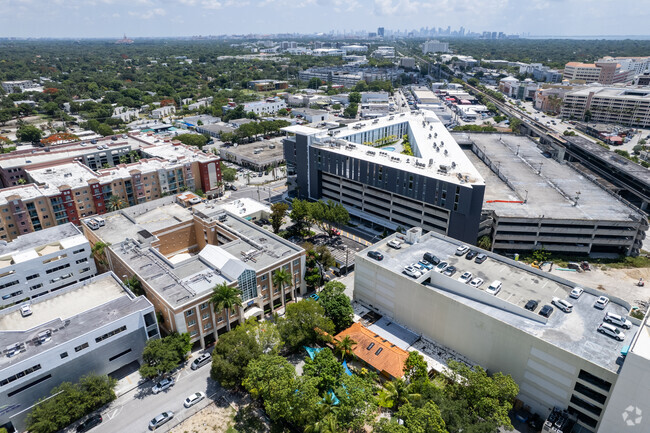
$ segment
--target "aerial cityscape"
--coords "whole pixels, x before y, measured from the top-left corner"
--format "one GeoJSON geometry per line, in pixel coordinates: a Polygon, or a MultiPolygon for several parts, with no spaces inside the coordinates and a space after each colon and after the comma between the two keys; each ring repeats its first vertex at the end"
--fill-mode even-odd
{"type": "Polygon", "coordinates": [[[315,433],[650,433],[650,286],[650,222],[650,11],[627,2],[548,1],[424,2],[416,0],[310,0],[299,5],[283,1],[182,0],[178,2],[106,0],[97,2],[7,0],[0,22],[0,433],[28,432],[315,433]]]}

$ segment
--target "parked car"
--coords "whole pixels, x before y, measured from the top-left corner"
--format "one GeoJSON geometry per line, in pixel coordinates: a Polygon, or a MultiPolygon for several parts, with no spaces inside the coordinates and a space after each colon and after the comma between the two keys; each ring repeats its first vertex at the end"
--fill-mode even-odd
{"type": "Polygon", "coordinates": [[[470,250],[466,255],[465,258],[468,260],[472,260],[479,254],[478,251],[474,250],[470,250]]]}
{"type": "Polygon", "coordinates": [[[599,332],[614,338],[622,342],[625,338],[625,334],[616,327],[610,324],[605,323],[601,323],[598,328],[598,332],[599,332]]]}
{"type": "Polygon", "coordinates": [[[496,295],[500,292],[502,286],[502,282],[498,280],[494,280],[485,291],[486,293],[497,296],[496,295]]]}
{"type": "Polygon", "coordinates": [[[525,304],[524,308],[526,309],[534,312],[538,305],[538,301],[534,300],[530,300],[525,304]]]}
{"type": "Polygon", "coordinates": [[[201,367],[210,363],[212,359],[211,360],[211,355],[208,353],[206,353],[201,355],[194,360],[191,365],[191,370],[196,370],[201,367]]]}
{"type": "Polygon", "coordinates": [[[609,302],[609,298],[608,298],[604,296],[600,296],[597,300],[594,305],[595,308],[600,309],[604,309],[609,302]]]}
{"type": "Polygon", "coordinates": [[[205,398],[205,394],[202,392],[196,392],[185,399],[184,403],[184,407],[188,408],[194,405],[199,402],[205,398]]]}
{"type": "Polygon", "coordinates": [[[466,284],[470,282],[472,279],[472,273],[468,272],[464,272],[461,276],[458,277],[458,281],[459,281],[466,284]]]}
{"type": "Polygon", "coordinates": [[[483,253],[479,253],[475,259],[475,263],[480,264],[486,261],[487,259],[487,255],[483,253]]]}
{"type": "Polygon", "coordinates": [[[154,430],[169,421],[173,418],[174,414],[172,411],[167,411],[161,413],[151,420],[149,424],[149,428],[150,430],[154,430]]]}
{"type": "Polygon", "coordinates": [[[552,307],[548,305],[544,305],[540,310],[538,314],[544,317],[549,318],[553,311],[553,309],[552,307]]]}
{"type": "Polygon", "coordinates": [[[479,288],[483,283],[485,281],[481,278],[477,278],[479,277],[472,279],[469,284],[471,286],[475,288],[479,288]]]}
{"type": "Polygon", "coordinates": [[[632,323],[624,317],[620,315],[608,312],[605,316],[604,321],[614,325],[619,326],[625,329],[630,329],[632,325],[632,323]]]}
{"type": "Polygon", "coordinates": [[[422,274],[419,270],[411,266],[407,266],[404,268],[404,272],[409,276],[415,278],[419,278],[422,274]]]}
{"type": "Polygon", "coordinates": [[[578,299],[583,293],[584,291],[585,290],[580,287],[574,287],[576,288],[572,289],[569,296],[572,298],[578,299]]]}
{"type": "Polygon", "coordinates": [[[174,385],[174,379],[170,377],[171,378],[165,378],[160,381],[154,385],[153,389],[152,387],[152,393],[157,394],[168,389],[174,385]]]}
{"type": "Polygon", "coordinates": [[[382,254],[377,251],[372,250],[367,253],[367,256],[375,260],[380,261],[384,258],[382,254]]]}
{"type": "Polygon", "coordinates": [[[401,242],[398,241],[394,239],[387,243],[388,246],[395,249],[401,249],[401,242]]]}
{"type": "Polygon", "coordinates": [[[443,272],[448,265],[448,263],[446,262],[441,262],[436,266],[435,271],[439,273],[443,272]]]}
{"type": "Polygon", "coordinates": [[[428,252],[423,255],[423,260],[424,260],[430,263],[435,266],[439,264],[440,263],[440,259],[436,257],[436,256],[429,252],[428,252]]]}
{"type": "Polygon", "coordinates": [[[418,264],[422,267],[426,268],[426,270],[430,270],[434,268],[434,266],[428,262],[426,261],[419,261],[418,264]]]}
{"type": "Polygon", "coordinates": [[[31,305],[29,304],[23,304],[20,308],[21,313],[22,317],[26,317],[31,315],[32,313],[31,305]]]}
{"type": "Polygon", "coordinates": [[[455,266],[447,266],[443,272],[444,275],[451,277],[457,270],[455,266]]]}
{"type": "Polygon", "coordinates": [[[97,414],[93,415],[92,415],[77,427],[76,431],[79,433],[87,432],[88,431],[94,427],[102,423],[103,420],[101,415],[97,414]]]}
{"type": "Polygon", "coordinates": [[[552,304],[556,306],[561,310],[564,312],[569,313],[572,311],[573,307],[569,302],[563,299],[561,299],[557,297],[553,297],[552,302],[552,304]]]}
{"type": "Polygon", "coordinates": [[[469,251],[469,247],[465,245],[461,245],[456,249],[455,254],[457,256],[461,256],[468,252],[469,251]]]}
{"type": "Polygon", "coordinates": [[[233,191],[237,191],[237,187],[235,185],[231,185],[230,189],[233,191]]]}

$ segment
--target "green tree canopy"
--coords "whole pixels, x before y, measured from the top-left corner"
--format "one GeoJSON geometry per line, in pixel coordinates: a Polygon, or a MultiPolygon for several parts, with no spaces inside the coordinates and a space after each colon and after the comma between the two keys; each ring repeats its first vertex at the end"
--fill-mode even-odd
{"type": "Polygon", "coordinates": [[[354,311],[349,298],[344,292],[346,288],[344,284],[338,281],[332,281],[325,284],[319,295],[320,297],[318,301],[323,308],[326,316],[331,319],[335,326],[335,332],[340,332],[353,324],[354,311]]]}
{"type": "Polygon", "coordinates": [[[146,378],[155,378],[173,371],[186,359],[187,355],[191,349],[190,336],[188,333],[179,334],[175,333],[161,339],[156,339],[148,340],[142,353],[143,362],[140,368],[140,374],[146,378]]]}
{"type": "Polygon", "coordinates": [[[217,381],[223,386],[227,388],[234,388],[240,386],[246,375],[246,369],[251,361],[262,356],[262,349],[256,338],[257,323],[253,318],[246,322],[227,333],[221,335],[215,346],[211,370],[211,375],[212,379],[217,381]]]}
{"type": "Polygon", "coordinates": [[[24,125],[19,127],[16,134],[19,140],[25,142],[37,143],[43,136],[43,132],[38,128],[32,125],[24,125]]]}
{"type": "Polygon", "coordinates": [[[190,146],[198,147],[201,150],[207,142],[208,138],[203,135],[198,134],[194,134],[184,133],[186,134],[181,134],[174,138],[180,141],[184,144],[190,146]]]}
{"type": "Polygon", "coordinates": [[[313,344],[320,339],[320,334],[317,333],[316,328],[331,334],[334,330],[334,325],[331,320],[324,315],[324,309],[315,301],[311,299],[308,299],[287,305],[285,317],[281,319],[278,325],[283,339],[289,348],[295,351],[305,345],[313,344]]]}
{"type": "Polygon", "coordinates": [[[237,173],[236,169],[227,166],[222,162],[220,162],[220,165],[222,177],[224,181],[229,182],[234,182],[236,179],[237,173]]]}
{"type": "Polygon", "coordinates": [[[410,382],[414,382],[428,378],[428,367],[427,363],[424,358],[419,352],[415,351],[410,351],[407,359],[404,366],[404,373],[406,380],[410,382]]]}
{"type": "Polygon", "coordinates": [[[292,208],[289,216],[296,226],[297,231],[302,233],[303,230],[307,228],[311,221],[310,207],[310,203],[308,201],[295,198],[292,202],[292,208]]]}
{"type": "Polygon", "coordinates": [[[271,211],[270,220],[273,230],[273,232],[277,234],[279,232],[285,216],[289,206],[287,203],[281,202],[276,202],[271,205],[271,211]]]}
{"type": "Polygon", "coordinates": [[[312,377],[319,379],[318,386],[321,393],[332,389],[339,381],[344,369],[342,365],[329,348],[325,348],[317,353],[313,359],[308,357],[304,366],[303,367],[303,374],[312,377]]]}
{"type": "Polygon", "coordinates": [[[225,282],[221,283],[213,288],[213,293],[209,301],[214,305],[214,309],[217,314],[221,312],[221,310],[225,310],[225,314],[227,329],[230,330],[230,312],[233,308],[242,306],[241,291],[236,287],[230,286],[225,282]]]}
{"type": "Polygon", "coordinates": [[[333,230],[334,226],[347,224],[350,218],[348,212],[344,206],[331,200],[324,201],[320,200],[315,202],[309,203],[309,210],[311,218],[317,226],[331,237],[333,234],[333,230]]]}
{"type": "Polygon", "coordinates": [[[114,133],[113,129],[108,125],[106,123],[102,123],[98,125],[97,130],[96,132],[101,135],[105,137],[106,136],[113,135],[114,133]]]}

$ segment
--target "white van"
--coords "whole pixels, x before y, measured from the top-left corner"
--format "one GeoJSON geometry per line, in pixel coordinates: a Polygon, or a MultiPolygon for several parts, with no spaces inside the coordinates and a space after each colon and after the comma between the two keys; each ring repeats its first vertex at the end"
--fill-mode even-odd
{"type": "Polygon", "coordinates": [[[85,223],[90,229],[95,230],[99,229],[100,228],[100,224],[93,218],[91,218],[86,220],[85,219],[85,223]]]}

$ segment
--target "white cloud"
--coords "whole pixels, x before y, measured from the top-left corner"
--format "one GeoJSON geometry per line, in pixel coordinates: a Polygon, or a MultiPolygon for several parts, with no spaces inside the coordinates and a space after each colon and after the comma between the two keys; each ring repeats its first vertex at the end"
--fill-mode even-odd
{"type": "Polygon", "coordinates": [[[150,9],[143,12],[135,12],[131,11],[130,10],[129,15],[136,17],[138,17],[144,19],[150,19],[156,17],[161,17],[166,15],[166,11],[164,9],[160,8],[153,8],[155,9],[150,9]]]}

